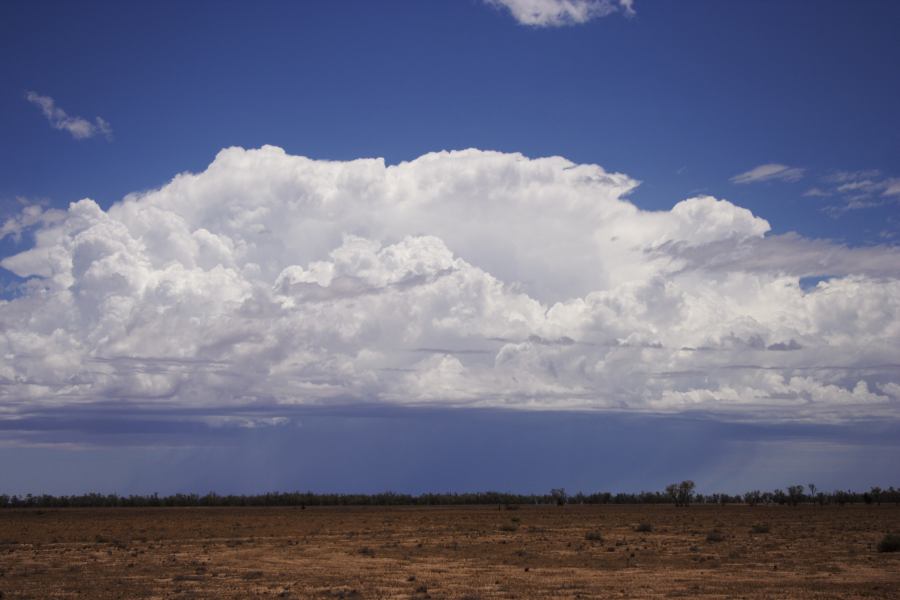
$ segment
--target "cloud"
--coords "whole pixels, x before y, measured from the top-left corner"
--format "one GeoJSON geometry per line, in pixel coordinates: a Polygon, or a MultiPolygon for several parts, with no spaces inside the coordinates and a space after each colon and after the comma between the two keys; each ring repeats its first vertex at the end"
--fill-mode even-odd
{"type": "Polygon", "coordinates": [[[803,193],[803,197],[827,197],[833,194],[819,187],[812,187],[803,193]]]}
{"type": "Polygon", "coordinates": [[[876,208],[895,203],[900,195],[900,178],[886,177],[878,169],[851,171],[835,171],[821,178],[822,187],[816,187],[806,192],[804,196],[818,196],[822,197],[835,196],[839,203],[834,203],[825,206],[821,209],[835,219],[849,211],[876,208]]]}
{"type": "Polygon", "coordinates": [[[555,27],[580,24],[618,12],[631,16],[635,15],[634,0],[619,0],[615,2],[611,0],[484,0],[491,5],[507,8],[518,24],[537,27],[555,27]]]}
{"type": "Polygon", "coordinates": [[[65,211],[54,209],[47,209],[40,203],[34,203],[22,198],[17,198],[17,204],[22,208],[17,213],[0,220],[0,241],[7,237],[11,237],[16,242],[20,242],[23,232],[40,224],[47,225],[60,221],[65,218],[65,211]]]}
{"type": "Polygon", "coordinates": [[[112,140],[112,129],[109,123],[98,115],[93,122],[81,117],[70,116],[61,108],[56,105],[52,97],[42,96],[33,91],[27,91],[25,97],[28,101],[40,108],[46,118],[53,128],[66,131],[76,139],[85,139],[100,135],[104,136],[108,140],[112,140]]]}
{"type": "Polygon", "coordinates": [[[870,169],[868,170],[847,171],[843,170],[835,171],[823,177],[822,180],[829,183],[838,184],[866,179],[873,179],[881,177],[881,172],[876,169],[870,169]]]}
{"type": "Polygon", "coordinates": [[[774,163],[760,165],[750,170],[732,177],[731,182],[739,184],[745,184],[776,180],[791,182],[799,181],[804,176],[804,169],[774,163]]]}
{"type": "Polygon", "coordinates": [[[900,178],[892,178],[885,181],[883,187],[882,196],[900,196],[900,178]]]}
{"type": "Polygon", "coordinates": [[[725,272],[742,271],[760,273],[775,271],[800,278],[815,277],[824,275],[844,277],[856,274],[876,278],[900,278],[900,248],[888,246],[849,247],[826,240],[805,238],[795,233],[789,233],[742,241],[724,240],[697,247],[680,243],[668,244],[651,252],[684,260],[684,270],[701,269],[706,272],[725,272]]]}
{"type": "Polygon", "coordinates": [[[626,199],[638,183],[626,175],[556,157],[536,158],[476,150],[431,153],[391,167],[379,159],[320,162],[268,146],[253,150],[227,148],[201,173],[182,173],[159,189],[129,195],[106,210],[86,198],[51,218],[19,218],[13,228],[35,242],[0,264],[25,279],[14,299],[0,301],[0,412],[8,418],[115,405],[132,414],[170,412],[205,421],[240,422],[249,410],[258,423],[278,423],[297,407],[475,407],[524,410],[597,410],[643,412],[700,412],[730,419],[829,422],[863,418],[897,419],[900,400],[893,391],[900,382],[900,261],[894,247],[851,248],[795,235],[770,236],[767,221],[728,201],[705,196],[684,199],[668,211],[643,211],[626,199]],[[801,285],[801,278],[819,276],[816,286],[801,285]]]}

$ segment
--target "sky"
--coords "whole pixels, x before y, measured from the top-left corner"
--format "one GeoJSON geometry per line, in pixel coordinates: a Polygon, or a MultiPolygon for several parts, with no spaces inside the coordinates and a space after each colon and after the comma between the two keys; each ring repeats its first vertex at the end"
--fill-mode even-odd
{"type": "Polygon", "coordinates": [[[900,438],[900,156],[898,4],[889,2],[656,2],[652,0],[500,0],[86,3],[11,0],[0,5],[0,456],[0,493],[35,493],[307,490],[353,492],[643,490],[690,478],[706,493],[815,483],[822,489],[897,485],[900,438]]]}

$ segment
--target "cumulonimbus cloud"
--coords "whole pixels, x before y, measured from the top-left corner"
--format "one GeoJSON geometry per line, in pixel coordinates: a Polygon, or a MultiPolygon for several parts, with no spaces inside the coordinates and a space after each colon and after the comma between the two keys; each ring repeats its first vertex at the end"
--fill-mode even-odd
{"type": "Polygon", "coordinates": [[[729,201],[700,196],[679,202],[669,211],[643,211],[626,199],[638,182],[625,175],[555,157],[530,159],[521,155],[473,150],[433,153],[389,167],[379,158],[343,162],[314,160],[268,146],[253,150],[226,148],[203,173],[183,173],[159,189],[128,196],[105,210],[87,198],[48,219],[18,220],[34,233],[34,245],[0,263],[26,280],[14,298],[0,303],[0,413],[12,417],[31,411],[115,402],[138,408],[179,407],[219,418],[230,409],[252,407],[270,420],[289,408],[342,404],[673,412],[700,411],[744,419],[785,419],[823,422],[866,417],[898,418],[900,371],[900,285],[895,249],[874,247],[858,250],[796,236],[767,236],[768,222],[729,201]],[[801,285],[801,277],[817,276],[818,285],[801,285]]]}
{"type": "Polygon", "coordinates": [[[100,135],[108,140],[112,140],[112,129],[110,124],[101,117],[97,116],[93,122],[81,117],[68,115],[63,109],[57,106],[53,98],[40,95],[33,91],[27,91],[25,97],[28,101],[39,107],[51,126],[56,129],[66,131],[76,139],[85,139],[100,135]]]}
{"type": "Polygon", "coordinates": [[[607,16],[619,12],[628,16],[635,15],[634,0],[484,0],[489,4],[507,9],[513,17],[519,24],[536,27],[557,27],[569,25],[583,24],[594,19],[607,16]]]}

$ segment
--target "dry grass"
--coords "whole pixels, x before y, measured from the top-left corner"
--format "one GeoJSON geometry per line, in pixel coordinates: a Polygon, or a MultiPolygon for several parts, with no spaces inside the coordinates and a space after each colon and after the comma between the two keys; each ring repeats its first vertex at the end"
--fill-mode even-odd
{"type": "Polygon", "coordinates": [[[12,598],[482,598],[728,598],[896,598],[900,589],[900,553],[877,552],[885,531],[900,531],[900,508],[892,506],[800,507],[695,506],[685,509],[663,506],[610,506],[522,507],[513,521],[495,506],[456,508],[275,508],[28,510],[0,510],[0,591],[4,600],[12,598]],[[770,525],[767,535],[752,534],[754,524],[770,525]],[[652,532],[636,531],[635,523],[653,523],[652,532]],[[710,531],[720,532],[722,541],[706,541],[710,531]],[[588,534],[602,531],[601,539],[592,541],[588,534]]]}

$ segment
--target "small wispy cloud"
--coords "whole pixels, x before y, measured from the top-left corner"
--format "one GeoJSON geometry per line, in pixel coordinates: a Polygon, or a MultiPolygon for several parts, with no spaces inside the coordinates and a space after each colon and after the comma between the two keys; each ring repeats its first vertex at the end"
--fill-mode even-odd
{"type": "Polygon", "coordinates": [[[850,171],[834,171],[820,179],[824,186],[813,188],[806,192],[804,196],[834,196],[840,200],[840,204],[834,204],[821,208],[825,213],[834,218],[838,217],[849,211],[879,207],[895,203],[900,195],[900,178],[894,177],[885,177],[883,173],[876,169],[850,171]],[[813,189],[818,193],[812,194],[813,189]]]}
{"type": "Polygon", "coordinates": [[[484,0],[487,4],[508,9],[515,20],[522,25],[537,27],[555,27],[582,24],[597,18],[604,17],[618,12],[628,16],[635,15],[634,0],[484,0]]]}
{"type": "Polygon", "coordinates": [[[834,171],[822,178],[822,181],[835,184],[840,184],[862,180],[880,178],[881,172],[876,169],[869,169],[867,170],[846,171],[844,170],[834,171]]]}
{"type": "Polygon", "coordinates": [[[803,197],[828,197],[832,195],[832,193],[819,187],[812,187],[803,193],[803,197]]]}
{"type": "Polygon", "coordinates": [[[804,174],[804,169],[775,163],[770,163],[761,165],[732,177],[731,182],[739,184],[746,184],[777,180],[789,182],[795,182],[800,180],[804,174]]]}
{"type": "Polygon", "coordinates": [[[900,178],[891,178],[893,179],[886,180],[884,189],[882,193],[883,196],[900,196],[900,178]]]}
{"type": "Polygon", "coordinates": [[[112,140],[112,128],[106,120],[98,116],[93,122],[81,117],[68,115],[63,109],[57,106],[53,98],[40,95],[33,91],[27,91],[25,97],[28,101],[40,108],[46,118],[53,128],[66,131],[76,139],[86,139],[101,135],[108,140],[112,140]]]}

